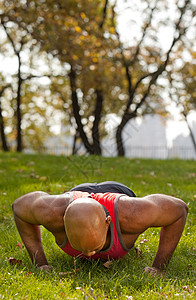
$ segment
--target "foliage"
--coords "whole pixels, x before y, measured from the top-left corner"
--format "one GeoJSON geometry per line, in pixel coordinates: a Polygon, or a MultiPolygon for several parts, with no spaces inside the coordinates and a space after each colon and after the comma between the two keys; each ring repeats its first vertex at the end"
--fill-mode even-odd
{"type": "Polygon", "coordinates": [[[120,158],[104,158],[96,156],[76,157],[59,157],[42,155],[6,154],[0,153],[0,194],[1,226],[0,253],[1,257],[0,268],[0,299],[7,299],[120,299],[175,299],[195,299],[195,272],[196,268],[195,259],[196,251],[195,238],[195,187],[196,181],[195,162],[174,160],[165,161],[159,160],[135,160],[120,158]],[[141,235],[135,245],[143,252],[137,257],[134,249],[123,259],[116,261],[105,267],[102,262],[75,261],[60,250],[51,235],[46,230],[42,229],[43,244],[49,261],[54,267],[52,273],[44,273],[32,266],[15,227],[11,206],[12,202],[21,195],[36,190],[41,190],[53,194],[59,194],[82,182],[100,182],[106,180],[115,180],[123,183],[132,188],[138,196],[154,193],[163,193],[173,195],[184,200],[189,205],[189,214],[184,233],[164,276],[155,278],[147,276],[143,271],[145,267],[151,264],[157,248],[159,229],[150,229],[141,235]]]}
{"type": "MultiPolygon", "coordinates": [[[[188,120],[188,116],[190,112],[195,111],[196,107],[196,94],[195,90],[196,72],[196,63],[195,65],[196,57],[196,52],[192,51],[187,51],[186,55],[188,58],[184,63],[183,67],[176,67],[174,71],[169,73],[169,80],[171,88],[169,93],[172,100],[176,105],[179,109],[183,120],[186,122],[189,129],[190,135],[195,150],[196,152],[196,139],[193,131],[190,125],[188,120]]],[[[174,66],[175,68],[175,63],[174,66]]]]}
{"type": "Polygon", "coordinates": [[[196,72],[196,52],[189,50],[186,54],[188,58],[183,66],[184,67],[176,67],[174,72],[170,75],[170,81],[171,85],[170,94],[173,100],[180,109],[182,113],[186,114],[187,116],[190,111],[192,111],[196,109],[196,94],[195,90],[196,72]]]}
{"type": "MultiPolygon", "coordinates": [[[[38,98],[40,103],[43,97],[38,89],[40,85],[38,82],[29,83],[33,79],[42,77],[44,74],[40,72],[36,60],[39,56],[39,48],[34,46],[35,42],[32,38],[28,31],[20,27],[17,23],[10,20],[9,18],[5,17],[2,21],[2,26],[7,39],[2,46],[2,53],[5,55],[10,52],[10,57],[14,54],[17,58],[18,67],[15,74],[13,71],[11,83],[8,74],[5,73],[4,77],[1,81],[1,85],[4,86],[7,80],[12,89],[8,97],[4,97],[3,99],[5,107],[12,111],[11,117],[9,118],[8,123],[4,120],[9,133],[8,138],[16,140],[17,144],[17,150],[21,151],[25,143],[22,139],[22,130],[25,129],[28,131],[28,126],[34,126],[32,113],[39,115],[38,116],[40,124],[45,122],[40,122],[42,118],[46,118],[46,114],[47,110],[46,106],[39,110],[40,104],[36,102],[37,110],[36,114],[32,109],[34,106],[34,99],[38,98]]],[[[34,142],[35,144],[41,140],[41,131],[39,126],[36,131],[40,132],[40,136],[37,141],[35,134],[34,137],[34,142]]],[[[42,56],[42,60],[44,60],[44,56],[42,56]]],[[[31,136],[27,135],[27,139],[31,136]]]]}

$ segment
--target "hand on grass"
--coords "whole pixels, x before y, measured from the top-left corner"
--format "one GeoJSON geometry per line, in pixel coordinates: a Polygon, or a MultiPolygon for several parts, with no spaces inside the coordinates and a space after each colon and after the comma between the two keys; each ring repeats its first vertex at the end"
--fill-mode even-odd
{"type": "Polygon", "coordinates": [[[161,275],[161,271],[158,269],[154,267],[146,267],[144,270],[144,272],[154,277],[160,275],[161,275]]]}
{"type": "Polygon", "coordinates": [[[43,265],[38,268],[41,270],[45,270],[43,271],[51,272],[53,268],[52,266],[47,265],[43,265]]]}

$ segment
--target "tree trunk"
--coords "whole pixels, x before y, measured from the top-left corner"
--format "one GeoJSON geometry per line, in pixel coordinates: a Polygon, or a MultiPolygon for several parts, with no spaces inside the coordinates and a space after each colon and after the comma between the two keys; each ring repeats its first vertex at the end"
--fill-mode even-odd
{"type": "Polygon", "coordinates": [[[72,148],[72,155],[75,155],[77,152],[76,145],[77,135],[77,131],[74,136],[72,148]]]}
{"type": "Polygon", "coordinates": [[[116,138],[117,148],[118,156],[125,156],[125,151],[123,142],[122,137],[122,132],[125,126],[128,122],[129,120],[133,119],[136,115],[136,111],[132,112],[134,113],[130,113],[126,112],[123,116],[121,122],[118,126],[116,132],[116,138]]]}
{"type": "Polygon", "coordinates": [[[78,137],[79,139],[79,133],[76,129],[76,132],[74,136],[72,148],[72,155],[76,155],[80,147],[78,149],[76,144],[78,137]]]}
{"type": "Polygon", "coordinates": [[[21,62],[20,53],[16,51],[16,52],[18,59],[18,80],[17,97],[17,107],[16,111],[17,123],[17,152],[21,152],[22,150],[22,139],[21,124],[22,120],[21,113],[21,90],[23,79],[22,81],[21,72],[21,62]]]}
{"type": "Polygon", "coordinates": [[[17,109],[16,113],[17,119],[17,152],[21,152],[22,150],[22,140],[21,123],[22,120],[21,115],[21,93],[22,81],[20,71],[20,64],[19,64],[18,81],[17,99],[17,109]]]}
{"type": "Polygon", "coordinates": [[[118,156],[125,156],[125,152],[123,143],[122,138],[122,134],[123,126],[121,125],[120,124],[117,128],[116,134],[116,138],[117,148],[118,156]]]}
{"type": "Polygon", "coordinates": [[[21,152],[22,150],[22,141],[21,122],[22,121],[21,114],[21,90],[23,79],[22,81],[21,72],[21,59],[20,54],[22,50],[22,48],[24,44],[22,39],[20,43],[20,50],[17,50],[15,43],[8,31],[6,26],[5,25],[3,21],[2,24],[2,25],[9,40],[18,59],[18,75],[17,73],[18,80],[17,99],[17,108],[16,112],[17,122],[17,152],[21,152]]]}
{"type": "Polygon", "coordinates": [[[187,119],[187,114],[184,112],[183,111],[184,118],[190,133],[190,135],[193,145],[195,151],[196,153],[196,142],[192,129],[189,124],[188,120],[187,119]]]}
{"type": "Polygon", "coordinates": [[[78,103],[78,99],[76,89],[76,81],[75,77],[76,77],[75,73],[72,67],[71,66],[71,70],[69,74],[70,83],[72,99],[73,114],[77,125],[77,129],[79,133],[83,143],[85,147],[89,154],[94,154],[92,145],[89,142],[85,132],[84,133],[83,125],[82,125],[80,113],[79,114],[80,108],[78,103]]]}
{"type": "Polygon", "coordinates": [[[99,155],[101,155],[102,154],[100,142],[99,124],[101,119],[101,115],[103,106],[103,96],[101,90],[96,90],[96,94],[97,96],[95,109],[94,113],[95,119],[93,125],[92,132],[93,142],[94,154],[99,155]]]}
{"type": "Polygon", "coordinates": [[[2,112],[1,105],[1,101],[0,103],[0,132],[1,136],[2,144],[3,151],[7,151],[5,152],[9,151],[9,149],[6,139],[6,137],[4,129],[4,122],[2,112]]]}

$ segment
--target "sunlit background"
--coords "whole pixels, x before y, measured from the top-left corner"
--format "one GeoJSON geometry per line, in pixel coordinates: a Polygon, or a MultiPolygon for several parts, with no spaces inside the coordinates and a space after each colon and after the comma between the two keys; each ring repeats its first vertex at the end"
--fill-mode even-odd
{"type": "Polygon", "coordinates": [[[53,2],[41,0],[35,1],[0,1],[1,22],[0,29],[0,106],[1,146],[2,150],[25,151],[25,152],[42,151],[59,154],[95,154],[108,156],[123,155],[130,157],[170,158],[174,157],[196,159],[196,93],[195,89],[196,67],[196,44],[195,9],[196,1],[149,1],[145,0],[93,1],[61,1],[53,2]]]}

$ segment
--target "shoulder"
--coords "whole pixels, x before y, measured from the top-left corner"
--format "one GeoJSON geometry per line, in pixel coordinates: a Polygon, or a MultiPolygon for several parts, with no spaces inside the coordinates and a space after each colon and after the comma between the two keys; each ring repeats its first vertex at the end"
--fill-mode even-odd
{"type": "Polygon", "coordinates": [[[153,218],[152,212],[154,211],[154,203],[145,199],[145,197],[141,198],[135,197],[122,196],[119,200],[118,205],[118,209],[119,221],[122,233],[123,232],[129,234],[139,234],[146,230],[149,226],[149,217],[153,218]]]}
{"type": "Polygon", "coordinates": [[[166,210],[174,209],[176,210],[182,208],[186,208],[187,210],[187,206],[185,202],[178,198],[176,198],[172,196],[161,194],[152,194],[144,197],[138,198],[140,197],[134,197],[122,196],[119,200],[119,206],[122,211],[122,212],[126,214],[126,212],[131,213],[139,214],[144,211],[153,210],[159,211],[166,210]]]}
{"type": "Polygon", "coordinates": [[[44,192],[38,191],[26,194],[15,200],[13,204],[13,211],[14,215],[18,217],[22,220],[33,224],[42,225],[53,222],[54,218],[62,215],[66,208],[69,203],[70,196],[65,194],[59,195],[50,195],[44,192]]]}
{"type": "Polygon", "coordinates": [[[41,191],[34,191],[36,192],[31,192],[24,195],[18,198],[13,202],[12,206],[13,210],[15,213],[19,212],[24,209],[30,209],[30,208],[35,202],[36,201],[42,197],[49,194],[46,193],[41,191]]]}
{"type": "Polygon", "coordinates": [[[128,197],[124,196],[119,199],[119,221],[122,229],[129,233],[140,233],[144,231],[150,227],[160,227],[165,226],[173,222],[182,216],[182,215],[187,214],[187,206],[183,200],[171,196],[160,194],[153,194],[140,198],[136,198],[128,197]]]}
{"type": "Polygon", "coordinates": [[[37,224],[37,222],[34,216],[34,207],[35,203],[38,203],[40,198],[41,199],[44,196],[48,196],[48,194],[44,192],[40,191],[35,191],[37,192],[32,192],[24,195],[16,199],[12,205],[12,207],[14,215],[15,216],[26,222],[32,223],[33,224],[37,224]]]}
{"type": "Polygon", "coordinates": [[[135,215],[139,214],[143,211],[147,209],[150,209],[155,206],[154,200],[153,202],[152,200],[147,197],[131,197],[124,195],[123,195],[119,198],[119,202],[118,205],[120,213],[121,213],[124,215],[128,214],[129,215],[135,215]]]}
{"type": "Polygon", "coordinates": [[[48,224],[54,224],[54,220],[57,221],[57,219],[62,218],[66,209],[70,202],[70,196],[69,192],[64,194],[58,195],[52,195],[44,194],[37,198],[34,202],[32,206],[32,212],[35,217],[39,223],[43,225],[48,224]]]}

